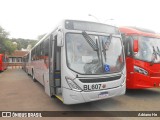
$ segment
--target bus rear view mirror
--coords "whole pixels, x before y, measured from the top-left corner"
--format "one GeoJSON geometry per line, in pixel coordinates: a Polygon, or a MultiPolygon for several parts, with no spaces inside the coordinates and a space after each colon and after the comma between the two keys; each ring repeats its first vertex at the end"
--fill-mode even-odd
{"type": "Polygon", "coordinates": [[[137,53],[139,49],[138,46],[138,40],[134,40],[133,49],[134,52],[137,53]]]}
{"type": "Polygon", "coordinates": [[[64,43],[63,38],[63,33],[60,31],[58,31],[57,38],[57,45],[58,47],[62,47],[63,45],[63,41],[64,43]]]}

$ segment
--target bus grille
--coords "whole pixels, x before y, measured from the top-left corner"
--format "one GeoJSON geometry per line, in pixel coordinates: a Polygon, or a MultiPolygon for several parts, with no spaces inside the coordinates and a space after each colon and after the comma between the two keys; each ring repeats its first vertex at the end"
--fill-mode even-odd
{"type": "Polygon", "coordinates": [[[96,78],[90,79],[78,79],[83,83],[92,83],[101,82],[105,82],[117,80],[121,78],[121,75],[112,77],[104,78],[100,78],[94,79],[96,78]]]}

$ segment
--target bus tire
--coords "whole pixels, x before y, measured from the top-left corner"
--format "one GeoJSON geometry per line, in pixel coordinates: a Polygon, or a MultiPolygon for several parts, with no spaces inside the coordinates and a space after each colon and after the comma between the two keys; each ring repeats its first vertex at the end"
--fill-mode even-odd
{"type": "Polygon", "coordinates": [[[36,81],[34,74],[34,71],[32,69],[32,78],[35,83],[36,81]]]}
{"type": "Polygon", "coordinates": [[[50,97],[56,99],[56,97],[57,96],[53,95],[50,97]]]}
{"type": "Polygon", "coordinates": [[[26,72],[28,76],[30,75],[28,71],[28,69],[26,69],[26,72]]]}

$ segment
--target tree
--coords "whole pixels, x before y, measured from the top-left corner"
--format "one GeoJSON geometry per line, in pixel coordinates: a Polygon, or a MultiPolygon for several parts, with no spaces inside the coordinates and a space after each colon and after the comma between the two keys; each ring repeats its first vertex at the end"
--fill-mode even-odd
{"type": "Polygon", "coordinates": [[[8,38],[9,33],[7,32],[0,26],[0,53],[4,53],[11,54],[16,48],[8,38]]]}
{"type": "Polygon", "coordinates": [[[7,38],[9,34],[10,33],[6,32],[0,25],[0,39],[3,38],[7,38]]]}
{"type": "Polygon", "coordinates": [[[19,38],[18,39],[14,38],[10,40],[13,42],[16,42],[17,44],[17,50],[21,50],[23,47],[23,49],[27,49],[28,45],[31,45],[32,48],[38,41],[36,40],[27,39],[19,38]]]}
{"type": "Polygon", "coordinates": [[[15,51],[14,50],[18,49],[16,50],[21,50],[23,47],[23,49],[27,49],[27,47],[29,44],[31,48],[32,47],[39,41],[35,40],[25,39],[21,38],[15,39],[16,38],[10,39],[8,38],[9,34],[10,33],[6,32],[0,25],[0,53],[5,53],[10,54],[15,51]]]}
{"type": "Polygon", "coordinates": [[[17,46],[11,42],[11,41],[7,39],[4,43],[5,48],[5,52],[9,54],[12,54],[10,53],[14,52],[14,49],[15,51],[17,46]]]}

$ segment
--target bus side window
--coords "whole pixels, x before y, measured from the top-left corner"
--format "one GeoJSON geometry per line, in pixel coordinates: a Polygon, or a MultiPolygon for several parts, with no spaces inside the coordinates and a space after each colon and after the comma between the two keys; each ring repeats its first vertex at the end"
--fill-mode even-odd
{"type": "Polygon", "coordinates": [[[28,53],[25,59],[25,62],[28,62],[29,56],[29,55],[28,53]]]}
{"type": "Polygon", "coordinates": [[[40,45],[40,59],[44,59],[44,43],[43,41],[40,45]]]}
{"type": "Polygon", "coordinates": [[[35,59],[35,48],[34,48],[31,53],[31,56],[33,62],[35,59]]]}
{"type": "Polygon", "coordinates": [[[52,59],[52,55],[54,51],[53,50],[53,41],[55,38],[53,40],[53,35],[51,35],[50,38],[50,56],[52,59]]]}
{"type": "Polygon", "coordinates": [[[49,54],[49,39],[48,39],[44,41],[44,64],[45,62],[47,69],[49,66],[49,58],[48,60],[49,54]]]}
{"type": "Polygon", "coordinates": [[[37,60],[41,59],[40,58],[40,45],[38,45],[37,48],[37,53],[36,51],[37,55],[37,60]]]}
{"type": "Polygon", "coordinates": [[[46,41],[45,39],[44,46],[44,52],[45,54],[44,53],[45,57],[48,57],[49,53],[49,39],[47,39],[46,41]]]}
{"type": "Polygon", "coordinates": [[[35,60],[38,60],[38,45],[35,49],[35,60]]]}

